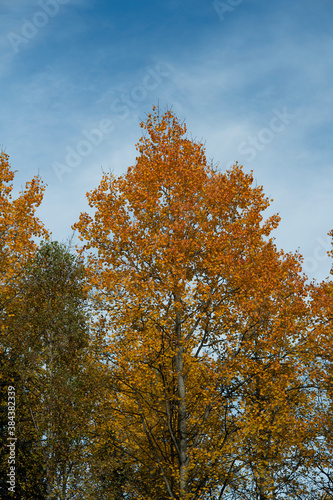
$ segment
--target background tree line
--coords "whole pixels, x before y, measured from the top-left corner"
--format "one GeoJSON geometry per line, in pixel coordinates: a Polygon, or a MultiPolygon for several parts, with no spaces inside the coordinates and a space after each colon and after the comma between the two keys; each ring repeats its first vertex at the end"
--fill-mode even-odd
{"type": "Polygon", "coordinates": [[[94,216],[83,213],[74,227],[83,243],[75,256],[69,248],[51,240],[34,211],[42,201],[43,184],[35,177],[15,201],[10,198],[13,176],[6,154],[1,154],[0,214],[1,354],[1,438],[4,445],[7,438],[7,386],[17,387],[17,484],[15,496],[7,492],[7,448],[1,446],[1,498],[39,499],[176,500],[266,500],[270,499],[329,500],[333,498],[332,442],[332,282],[308,283],[301,269],[302,256],[277,249],[271,234],[280,221],[277,214],[265,220],[263,214],[269,204],[261,186],[254,187],[252,173],[248,174],[237,164],[223,174],[207,162],[203,145],[187,138],[186,128],[170,110],[161,116],[156,108],[144,124],[136,162],[122,177],[104,174],[99,186],[86,195],[94,216]],[[33,241],[36,237],[45,239],[39,246],[33,241]]]}

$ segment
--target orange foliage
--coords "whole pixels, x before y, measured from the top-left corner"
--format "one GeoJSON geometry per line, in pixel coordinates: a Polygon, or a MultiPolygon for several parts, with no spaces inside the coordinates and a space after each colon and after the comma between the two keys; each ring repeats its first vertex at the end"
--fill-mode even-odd
{"type": "Polygon", "coordinates": [[[221,173],[207,163],[203,146],[187,139],[185,126],[168,110],[162,118],[156,109],[141,126],[147,133],[137,145],[139,156],[124,176],[104,175],[98,188],[87,194],[90,207],[95,208],[94,218],[83,212],[74,227],[86,243],[81,251],[89,249],[87,270],[98,307],[107,313],[110,367],[114,390],[110,392],[109,399],[118,447],[135,471],[135,480],[129,480],[126,487],[131,497],[148,499],[169,498],[175,499],[218,498],[220,493],[246,487],[249,469],[253,475],[253,497],[271,498],[280,481],[279,465],[292,454],[296,443],[302,440],[306,446],[310,423],[303,416],[311,413],[311,398],[300,390],[305,371],[299,347],[306,345],[307,320],[306,289],[301,272],[300,257],[277,250],[270,235],[280,220],[276,214],[264,221],[262,213],[270,204],[260,187],[253,187],[253,177],[236,164],[227,173],[221,173]]]}
{"type": "Polygon", "coordinates": [[[11,193],[13,188],[12,183],[14,177],[14,173],[10,168],[8,155],[1,151],[0,156],[0,273],[1,299],[2,307],[5,305],[10,288],[14,280],[20,273],[24,267],[27,261],[33,254],[37,247],[33,239],[35,237],[47,237],[48,233],[41,222],[35,215],[36,208],[40,205],[43,197],[44,187],[40,178],[36,176],[29,182],[27,182],[25,188],[16,199],[12,199],[11,193]]]}

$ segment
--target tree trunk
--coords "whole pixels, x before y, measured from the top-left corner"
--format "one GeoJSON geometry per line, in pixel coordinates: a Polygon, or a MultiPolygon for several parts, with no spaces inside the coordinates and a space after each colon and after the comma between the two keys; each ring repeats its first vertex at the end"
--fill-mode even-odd
{"type": "Polygon", "coordinates": [[[187,466],[187,442],[186,419],[186,400],[185,381],[183,371],[183,358],[184,348],[182,344],[181,319],[181,314],[178,310],[176,313],[176,332],[178,349],[175,361],[176,366],[178,401],[178,438],[179,460],[180,491],[180,499],[185,498],[187,493],[187,476],[186,472],[187,466]]]}

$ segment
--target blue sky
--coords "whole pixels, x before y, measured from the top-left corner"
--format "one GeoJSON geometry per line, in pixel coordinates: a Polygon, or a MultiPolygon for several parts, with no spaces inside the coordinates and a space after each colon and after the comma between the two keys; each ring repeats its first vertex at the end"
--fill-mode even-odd
{"type": "Polygon", "coordinates": [[[331,247],[331,239],[326,235],[333,227],[333,122],[332,117],[333,95],[333,4],[331,0],[281,0],[277,2],[265,0],[182,0],[144,1],[130,0],[0,0],[0,144],[10,156],[12,167],[18,170],[15,180],[16,193],[38,171],[47,185],[44,201],[37,213],[58,240],[63,241],[72,233],[71,226],[87,208],[85,193],[98,186],[103,169],[122,174],[136,159],[135,145],[141,134],[139,123],[158,101],[161,108],[171,107],[180,119],[184,119],[192,136],[205,142],[207,154],[223,171],[237,161],[248,171],[252,169],[257,183],[263,185],[265,194],[275,200],[266,214],[279,212],[282,220],[275,234],[277,246],[289,251],[299,250],[305,258],[304,270],[310,277],[320,280],[329,275],[332,260],[325,254],[331,247]]]}

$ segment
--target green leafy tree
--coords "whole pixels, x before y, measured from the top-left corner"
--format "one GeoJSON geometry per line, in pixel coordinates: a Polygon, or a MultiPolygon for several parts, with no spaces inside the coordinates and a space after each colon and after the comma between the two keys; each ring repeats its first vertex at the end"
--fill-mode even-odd
{"type": "MultiPolygon", "coordinates": [[[[87,466],[85,460],[88,447],[88,433],[95,394],[93,364],[89,349],[90,339],[84,269],[80,261],[63,246],[55,242],[43,243],[19,279],[17,296],[7,309],[8,319],[5,351],[8,362],[14,365],[17,375],[20,407],[25,408],[25,416],[23,420],[18,417],[18,428],[22,436],[30,436],[34,440],[38,462],[43,465],[43,473],[47,499],[68,500],[72,498],[79,498],[83,489],[87,466]]],[[[23,445],[18,447],[18,461],[24,453],[23,445]]],[[[17,477],[20,483],[23,478],[17,477]]]]}

